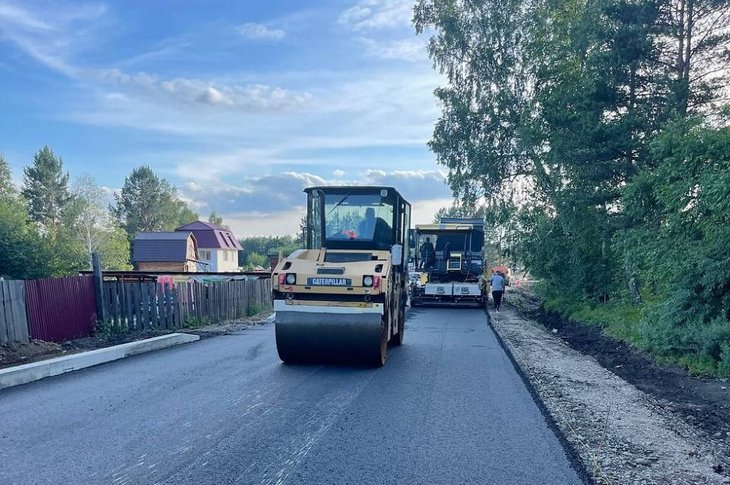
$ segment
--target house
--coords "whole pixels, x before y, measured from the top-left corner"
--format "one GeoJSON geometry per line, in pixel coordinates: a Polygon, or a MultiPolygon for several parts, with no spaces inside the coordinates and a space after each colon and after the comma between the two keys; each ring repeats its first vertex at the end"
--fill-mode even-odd
{"type": "Polygon", "coordinates": [[[201,261],[208,263],[206,271],[215,272],[233,272],[238,271],[239,267],[238,262],[238,252],[243,249],[239,242],[230,230],[226,228],[212,223],[201,221],[197,221],[178,227],[175,231],[189,232],[193,232],[198,244],[198,255],[201,261]]]}
{"type": "Polygon", "coordinates": [[[135,270],[142,271],[165,271],[186,272],[207,271],[198,258],[197,240],[192,232],[174,231],[176,232],[141,232],[134,238],[132,260],[135,270]]]}

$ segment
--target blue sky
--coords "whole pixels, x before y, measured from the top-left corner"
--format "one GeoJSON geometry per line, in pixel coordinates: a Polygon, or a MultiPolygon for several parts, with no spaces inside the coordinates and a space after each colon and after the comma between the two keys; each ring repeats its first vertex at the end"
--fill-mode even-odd
{"type": "Polygon", "coordinates": [[[295,233],[303,208],[303,187],[315,184],[385,184],[397,186],[414,205],[414,222],[429,222],[438,207],[450,204],[450,192],[444,182],[444,173],[426,147],[439,111],[433,92],[441,81],[426,53],[426,37],[417,37],[410,23],[413,0],[251,0],[235,2],[193,1],[123,1],[85,2],[0,0],[0,147],[18,182],[36,150],[47,144],[61,157],[72,178],[88,173],[104,186],[116,191],[133,168],[146,163],[178,188],[181,195],[205,218],[212,210],[222,215],[238,236],[295,233]]]}

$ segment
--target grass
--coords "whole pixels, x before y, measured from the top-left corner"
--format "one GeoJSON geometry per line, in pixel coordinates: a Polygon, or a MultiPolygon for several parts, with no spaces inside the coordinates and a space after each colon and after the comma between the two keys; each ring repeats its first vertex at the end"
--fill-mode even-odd
{"type": "Polygon", "coordinates": [[[195,329],[200,328],[206,326],[210,324],[209,318],[204,318],[200,319],[194,316],[189,316],[185,321],[185,328],[190,329],[195,329]]]}
{"type": "Polygon", "coordinates": [[[94,334],[96,336],[103,339],[108,340],[112,339],[117,336],[124,334],[129,333],[129,329],[125,327],[119,325],[115,325],[112,321],[107,320],[97,323],[94,334]]]}
{"type": "Polygon", "coordinates": [[[571,320],[587,324],[599,326],[603,328],[604,333],[620,340],[626,341],[637,347],[640,343],[639,325],[642,318],[642,307],[633,305],[627,302],[619,301],[612,301],[605,304],[600,304],[584,301],[578,301],[567,298],[552,298],[545,301],[544,305],[545,309],[555,311],[571,320]]]}
{"type": "Polygon", "coordinates": [[[267,306],[263,305],[254,304],[249,307],[246,312],[247,316],[252,316],[260,314],[268,310],[269,309],[267,306]]]}
{"type": "Polygon", "coordinates": [[[645,315],[645,310],[652,306],[652,302],[641,305],[633,305],[627,301],[616,300],[603,304],[581,300],[575,300],[565,297],[547,298],[543,305],[546,310],[554,311],[566,318],[579,323],[598,326],[602,328],[604,333],[619,340],[626,342],[634,347],[648,352],[661,365],[677,365],[685,369],[693,375],[725,378],[730,376],[730,343],[724,345],[721,361],[719,361],[706,354],[688,350],[675,353],[663,353],[658,351],[647,342],[647,338],[657,338],[653,335],[647,335],[646,327],[642,328],[645,315]]]}

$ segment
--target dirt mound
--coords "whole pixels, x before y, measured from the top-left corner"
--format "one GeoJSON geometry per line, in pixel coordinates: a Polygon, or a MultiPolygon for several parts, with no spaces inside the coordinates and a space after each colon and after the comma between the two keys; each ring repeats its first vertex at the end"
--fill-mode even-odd
{"type": "Polygon", "coordinates": [[[28,343],[21,343],[13,342],[0,344],[0,368],[24,364],[41,360],[45,357],[51,355],[55,356],[63,353],[62,347],[58,344],[52,342],[38,341],[35,340],[28,343]]]}

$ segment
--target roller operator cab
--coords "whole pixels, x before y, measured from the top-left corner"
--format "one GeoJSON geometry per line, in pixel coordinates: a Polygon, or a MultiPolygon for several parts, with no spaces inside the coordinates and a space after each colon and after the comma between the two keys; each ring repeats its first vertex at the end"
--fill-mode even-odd
{"type": "Polygon", "coordinates": [[[442,218],[440,224],[417,225],[414,236],[414,267],[411,273],[410,284],[410,297],[412,306],[423,304],[440,304],[485,306],[487,298],[486,286],[488,265],[485,258],[483,222],[479,219],[442,218]]]}
{"type": "Polygon", "coordinates": [[[379,366],[385,364],[389,343],[399,345],[403,342],[408,279],[407,262],[411,206],[396,190],[390,187],[322,187],[307,188],[307,221],[305,249],[296,251],[278,263],[272,274],[277,352],[284,362],[309,361],[357,361],[379,366]]]}

